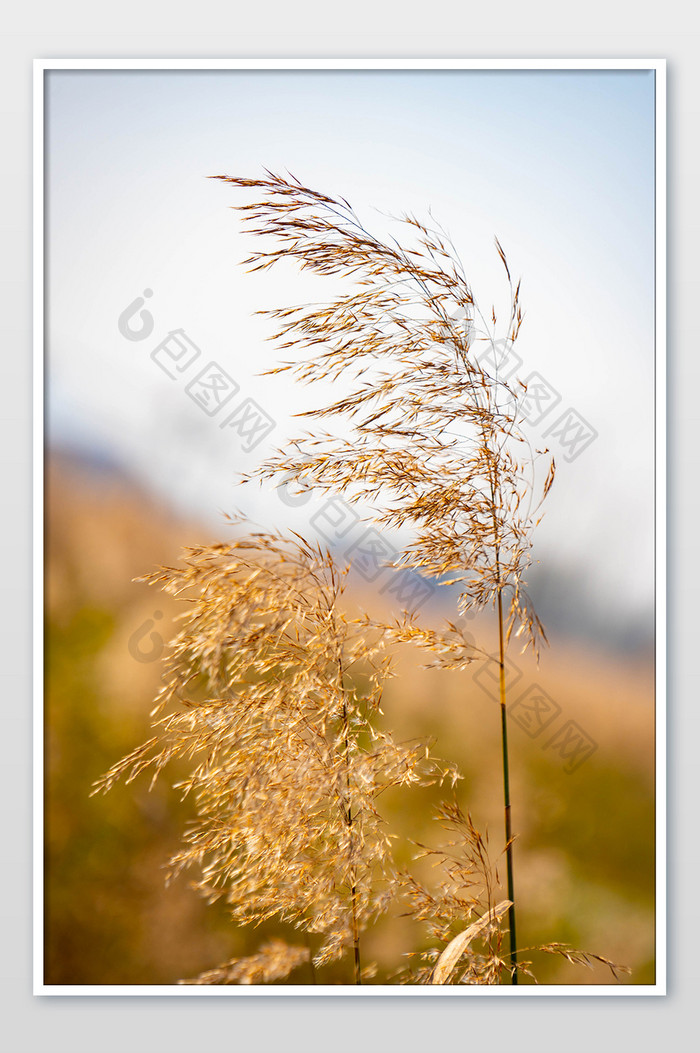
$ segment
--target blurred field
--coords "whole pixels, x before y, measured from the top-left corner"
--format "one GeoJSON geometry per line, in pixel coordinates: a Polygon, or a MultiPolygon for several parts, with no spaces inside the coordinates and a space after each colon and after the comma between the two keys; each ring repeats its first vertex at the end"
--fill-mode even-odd
{"type": "MultiPolygon", "coordinates": [[[[166,891],[161,868],[175,847],[191,809],[170,787],[179,773],[174,770],[149,793],[146,777],[103,796],[89,798],[91,783],[117,759],[148,737],[148,714],[160,677],[158,655],[173,626],[174,604],[160,593],[131,579],[161,563],[174,563],[182,546],[214,540],[198,524],[178,522],[125,480],[52,457],[47,464],[46,873],[46,982],[50,984],[170,984],[256,948],[268,930],[245,933],[231,926],[222,907],[204,905],[182,877],[166,891]]],[[[553,721],[533,737],[532,709],[514,707],[510,723],[513,818],[520,946],[561,940],[632,967],[631,984],[654,981],[654,712],[652,655],[617,658],[557,638],[556,626],[547,626],[553,646],[543,654],[540,669],[518,657],[509,699],[544,697],[553,721]],[[571,754],[571,742],[581,733],[591,755],[571,754]]],[[[403,652],[385,695],[384,720],[403,737],[433,737],[435,754],[458,764],[466,778],[458,784],[458,798],[480,829],[488,828],[495,856],[502,846],[502,795],[498,706],[480,669],[457,674],[421,669],[421,657],[403,652]]],[[[386,801],[387,814],[405,838],[398,857],[409,860],[408,839],[434,842],[440,833],[429,815],[441,792],[432,787],[386,801]]],[[[376,954],[382,970],[391,968],[403,952],[417,949],[424,937],[417,927],[388,924],[367,941],[366,957],[376,954]]],[[[539,955],[535,967],[541,984],[610,983],[610,974],[539,955]]],[[[493,629],[485,619],[468,625],[476,640],[494,650],[493,629]]],[[[352,599],[371,607],[375,599],[359,591],[352,599]]],[[[309,979],[293,973],[292,983],[309,979]]]]}

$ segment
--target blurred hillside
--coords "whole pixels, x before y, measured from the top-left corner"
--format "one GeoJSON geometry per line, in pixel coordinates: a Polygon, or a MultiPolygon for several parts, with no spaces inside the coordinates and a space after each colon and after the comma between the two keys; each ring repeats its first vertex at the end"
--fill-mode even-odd
{"type": "MultiPolygon", "coordinates": [[[[183,771],[174,770],[149,793],[147,777],[116,788],[105,797],[89,797],[92,782],[124,754],[149,737],[148,714],[160,680],[159,656],[172,628],[177,605],[154,589],[131,580],[162,563],[174,563],[182,546],[221,539],[197,523],[180,520],[108,465],[83,463],[54,454],[47,460],[46,647],[46,982],[50,984],[169,984],[256,948],[267,930],[244,934],[230,924],[222,907],[205,905],[182,878],[165,890],[161,868],[175,848],[192,807],[171,788],[183,771]]],[[[646,651],[618,655],[558,636],[556,623],[547,625],[552,646],[543,655],[539,669],[513,652],[510,670],[512,792],[520,943],[526,945],[562,940],[632,967],[631,984],[654,981],[654,726],[653,657],[646,651]]],[[[494,855],[503,844],[499,717],[492,682],[481,664],[460,674],[422,669],[422,657],[403,651],[385,695],[384,720],[403,737],[435,737],[435,754],[457,763],[465,775],[457,795],[480,829],[488,828],[494,855]]],[[[429,814],[440,793],[434,789],[414,791],[410,810],[394,798],[383,805],[407,841],[397,849],[401,860],[410,859],[407,839],[434,842],[439,833],[429,814]]],[[[366,952],[389,970],[401,953],[416,949],[423,937],[418,929],[386,925],[366,952]]],[[[610,983],[610,974],[540,957],[536,969],[541,983],[610,983]]],[[[482,645],[494,650],[493,626],[486,617],[466,625],[482,645]]],[[[351,593],[350,601],[379,609],[388,600],[373,597],[366,586],[351,593]]],[[[309,979],[293,973],[293,983],[309,979]]]]}

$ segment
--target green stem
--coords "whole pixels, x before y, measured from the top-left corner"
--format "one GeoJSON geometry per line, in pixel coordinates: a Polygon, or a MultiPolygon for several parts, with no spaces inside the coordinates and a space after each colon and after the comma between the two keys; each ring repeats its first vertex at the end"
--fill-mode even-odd
{"type": "Polygon", "coordinates": [[[518,984],[517,961],[516,922],[514,894],[511,813],[508,749],[505,674],[505,655],[503,625],[502,594],[499,586],[497,601],[499,632],[499,679],[502,741],[502,757],[504,792],[505,824],[508,899],[512,902],[509,908],[510,951],[511,981],[514,986],[518,984]]]}

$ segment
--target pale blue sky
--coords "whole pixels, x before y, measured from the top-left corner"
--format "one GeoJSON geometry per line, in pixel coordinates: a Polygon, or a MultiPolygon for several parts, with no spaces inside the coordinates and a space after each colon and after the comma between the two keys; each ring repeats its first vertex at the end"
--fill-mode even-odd
{"type": "MultiPolygon", "coordinates": [[[[51,71],[47,78],[47,203],[49,439],[102,447],[178,508],[196,509],[209,521],[241,502],[232,477],[270,451],[265,444],[248,456],[184,394],[185,383],[165,377],[148,355],[168,331],[181,327],[202,350],[202,363],[215,358],[277,421],[274,445],[296,430],[288,415],[309,405],[309,394],[255,375],[276,360],[263,320],[250,318],[254,309],[307,300],[308,284],[285,273],[249,276],[236,264],[251,248],[229,206],[239,199],[233,190],[204,177],[213,174],[259,175],[264,167],[290,171],[309,186],[348,198],[367,223],[386,231],[387,221],[373,209],[426,215],[429,206],[453,236],[482,306],[503,298],[502,268],[492,245],[497,233],[516,275],[522,275],[526,317],[518,348],[528,367],[541,373],[600,435],[572,464],[562,464],[539,535],[542,553],[584,576],[603,601],[625,595],[631,612],[647,609],[652,596],[654,227],[654,88],[653,73],[592,71],[411,71],[152,71],[51,71]],[[152,339],[129,344],[117,330],[117,319],[126,306],[148,286],[155,325],[152,339]]],[[[247,505],[259,519],[281,521],[284,511],[274,494],[247,505]]],[[[298,530],[309,513],[304,508],[290,518],[298,530]]]]}

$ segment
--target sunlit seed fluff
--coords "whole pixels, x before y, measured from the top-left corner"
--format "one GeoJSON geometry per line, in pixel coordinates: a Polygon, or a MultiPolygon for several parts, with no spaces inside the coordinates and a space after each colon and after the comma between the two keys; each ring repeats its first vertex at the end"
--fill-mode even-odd
{"type": "MultiPolygon", "coordinates": [[[[95,788],[108,789],[121,775],[130,779],[149,768],[155,779],[170,759],[187,758],[192,773],[179,785],[197,801],[197,818],[184,835],[184,846],[170,859],[170,877],[189,867],[200,872],[195,887],[209,900],[224,899],[237,922],[254,924],[275,917],[315,936],[315,965],[320,967],[349,954],[360,971],[360,934],[388,907],[397,878],[391,855],[391,840],[376,803],[380,793],[392,786],[439,781],[447,773],[427,756],[424,743],[400,743],[373,724],[390,660],[380,633],[366,616],[351,621],[339,608],[347,571],[337,569],[329,552],[276,534],[256,534],[227,544],[186,550],[183,568],[162,568],[144,579],[187,601],[188,607],[165,662],[164,683],[154,713],[155,736],[112,767],[95,788]]],[[[274,942],[247,961],[239,959],[201,977],[197,983],[248,983],[282,977],[306,959],[301,951],[274,942]]]]}
{"type": "Polygon", "coordinates": [[[345,199],[320,193],[294,180],[267,172],[266,178],[214,177],[255,196],[255,200],[237,205],[248,231],[273,243],[271,249],[256,251],[244,262],[253,270],[268,269],[282,260],[298,262],[302,269],[341,279],[342,288],[331,302],[262,311],[278,323],[272,339],[296,357],[269,372],[289,371],[305,383],[342,379],[353,386],[350,393],[307,413],[315,429],[266,460],[252,475],[266,479],[294,479],[309,487],[344,495],[349,501],[371,500],[379,528],[411,527],[412,538],[401,564],[461,586],[460,611],[488,606],[501,594],[508,610],[506,641],[514,631],[537,651],[545,633],[523,587],[539,505],[553,483],[554,461],[548,458],[545,481],[538,480],[537,461],[546,451],[532,451],[522,426],[527,386],[520,381],[510,383],[499,374],[499,354],[513,346],[521,327],[520,283],[513,284],[504,251],[495,241],[510,288],[510,308],[500,331],[495,309],[487,319],[475,300],[456,248],[440,225],[427,226],[411,214],[400,217],[408,236],[405,244],[371,234],[345,199]],[[334,434],[320,426],[341,417],[350,427],[334,434]]]}

